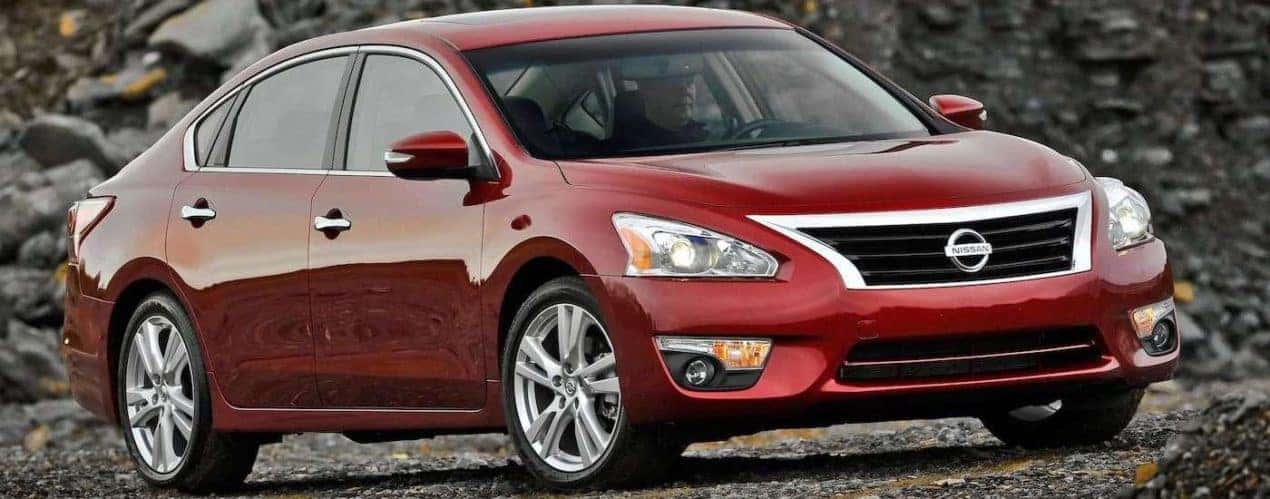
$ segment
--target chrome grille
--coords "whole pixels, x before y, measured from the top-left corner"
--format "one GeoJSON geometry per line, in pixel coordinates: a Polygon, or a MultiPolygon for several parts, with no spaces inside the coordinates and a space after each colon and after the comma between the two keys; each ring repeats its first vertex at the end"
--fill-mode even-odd
{"type": "Polygon", "coordinates": [[[1000,333],[933,339],[868,342],[859,344],[852,348],[839,370],[839,380],[852,382],[960,377],[1001,373],[1069,368],[1076,368],[1098,362],[1102,353],[1096,338],[1096,329],[1084,327],[1071,327],[1046,330],[1000,333]]]}
{"type": "Polygon", "coordinates": [[[1073,247],[1076,236],[1078,208],[962,222],[869,226],[801,228],[802,232],[830,246],[852,263],[868,286],[909,285],[967,282],[1006,279],[1073,270],[1073,247]],[[971,273],[961,269],[944,252],[950,236],[959,229],[970,229],[980,234],[993,248],[983,269],[971,273]]]}

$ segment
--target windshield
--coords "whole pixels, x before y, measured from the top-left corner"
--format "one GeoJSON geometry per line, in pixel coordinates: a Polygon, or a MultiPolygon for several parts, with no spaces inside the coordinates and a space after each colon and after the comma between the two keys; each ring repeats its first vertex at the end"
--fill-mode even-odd
{"type": "Polygon", "coordinates": [[[886,90],[847,61],[794,31],[771,29],[720,29],[615,35],[540,42],[470,51],[465,54],[492,90],[521,143],[536,157],[551,159],[654,155],[754,147],[924,136],[930,133],[922,121],[886,90]]]}

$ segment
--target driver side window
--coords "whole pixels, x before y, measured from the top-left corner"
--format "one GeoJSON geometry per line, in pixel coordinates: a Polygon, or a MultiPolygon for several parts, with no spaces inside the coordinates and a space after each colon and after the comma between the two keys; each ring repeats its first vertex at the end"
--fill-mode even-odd
{"type": "Polygon", "coordinates": [[[473,130],[457,101],[437,73],[422,63],[406,57],[378,54],[370,54],[365,59],[352,111],[345,168],[354,171],[388,171],[383,156],[392,143],[415,134],[439,131],[452,131],[469,141],[469,164],[476,164],[479,149],[471,143],[473,130]]]}

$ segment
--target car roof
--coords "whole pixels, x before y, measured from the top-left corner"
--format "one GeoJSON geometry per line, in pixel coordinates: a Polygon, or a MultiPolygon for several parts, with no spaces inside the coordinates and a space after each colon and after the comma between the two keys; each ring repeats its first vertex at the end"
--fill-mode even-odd
{"type": "Polygon", "coordinates": [[[371,29],[417,29],[421,27],[429,34],[443,39],[461,51],[539,41],[623,33],[718,28],[777,28],[792,29],[791,25],[772,18],[740,11],[687,7],[641,5],[614,5],[610,6],[575,6],[520,8],[441,16],[422,20],[404,22],[371,29]]]}

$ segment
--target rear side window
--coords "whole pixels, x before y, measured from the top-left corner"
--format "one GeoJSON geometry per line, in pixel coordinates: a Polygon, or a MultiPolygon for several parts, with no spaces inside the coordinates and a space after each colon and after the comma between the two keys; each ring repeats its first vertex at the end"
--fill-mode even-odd
{"type": "Polygon", "coordinates": [[[478,149],[472,139],[473,131],[458,103],[437,73],[424,64],[409,58],[387,55],[369,55],[365,61],[353,108],[347,153],[346,169],[358,171],[387,171],[383,155],[391,143],[415,134],[438,131],[451,131],[467,139],[471,156],[469,164],[476,164],[475,159],[478,149]]]}
{"type": "Polygon", "coordinates": [[[205,166],[208,161],[208,157],[217,135],[233,101],[232,97],[225,100],[196,125],[194,141],[195,151],[195,161],[198,166],[205,166]]]}
{"type": "Polygon", "coordinates": [[[328,135],[347,60],[345,55],[306,63],[289,68],[252,85],[234,122],[227,162],[228,167],[250,168],[322,169],[328,135]]]}

